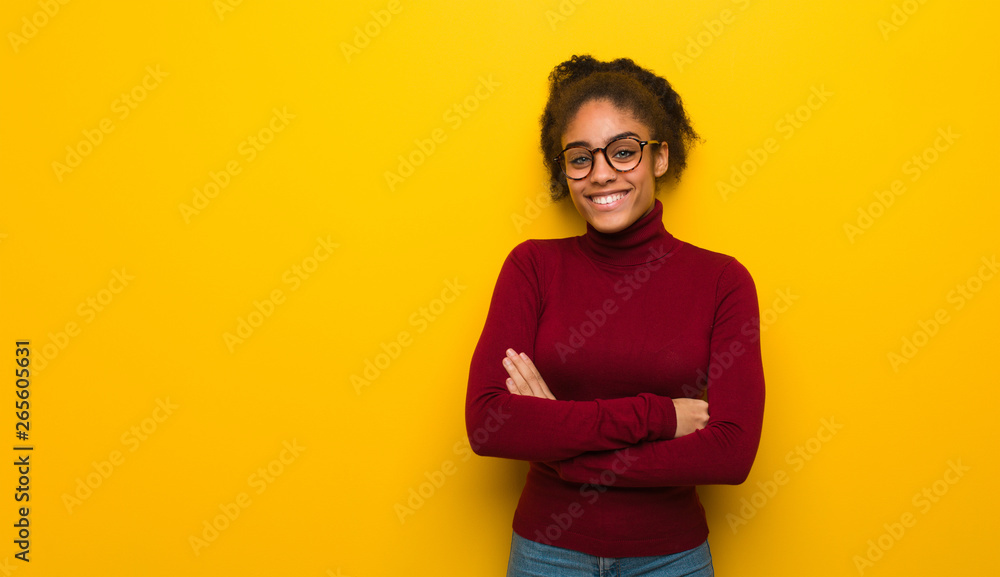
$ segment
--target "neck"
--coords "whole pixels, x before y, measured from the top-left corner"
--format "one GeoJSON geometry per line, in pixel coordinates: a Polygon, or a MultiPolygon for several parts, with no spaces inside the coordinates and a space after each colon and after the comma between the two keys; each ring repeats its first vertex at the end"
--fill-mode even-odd
{"type": "Polygon", "coordinates": [[[602,262],[623,266],[631,266],[644,264],[662,258],[676,248],[679,243],[664,227],[662,221],[662,204],[656,199],[651,210],[628,227],[621,231],[613,233],[604,233],[594,229],[588,222],[586,234],[581,237],[581,247],[588,256],[602,262]]]}

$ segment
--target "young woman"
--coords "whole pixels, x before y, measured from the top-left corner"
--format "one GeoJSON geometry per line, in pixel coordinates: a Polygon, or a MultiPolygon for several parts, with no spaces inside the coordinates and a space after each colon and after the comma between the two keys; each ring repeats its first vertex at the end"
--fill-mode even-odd
{"type": "Polygon", "coordinates": [[[514,248],[501,268],[484,328],[472,360],[466,405],[468,435],[477,454],[531,461],[526,483],[515,513],[508,576],[537,575],[713,575],[706,518],[694,486],[702,484],[740,484],[747,478],[759,444],[764,402],[757,296],[751,275],[735,258],[699,248],[674,238],[662,225],[662,204],[654,197],[658,184],[681,175],[689,148],[697,138],[676,92],[667,81],[625,59],[606,62],[576,56],[556,67],[550,76],[550,95],[542,119],[541,143],[554,200],[569,196],[588,226],[585,235],[563,239],[526,241],[514,248]]]}

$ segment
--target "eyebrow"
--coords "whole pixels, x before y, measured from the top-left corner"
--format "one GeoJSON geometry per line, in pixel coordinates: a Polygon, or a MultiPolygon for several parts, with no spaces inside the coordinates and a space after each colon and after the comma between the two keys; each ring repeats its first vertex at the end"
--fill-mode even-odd
{"type": "MultiPolygon", "coordinates": [[[[605,145],[610,142],[617,139],[630,136],[640,138],[639,135],[631,131],[627,131],[618,134],[609,139],[605,145]]],[[[580,146],[585,147],[589,149],[591,145],[586,141],[575,141],[567,144],[564,149],[572,147],[580,146]]]]}

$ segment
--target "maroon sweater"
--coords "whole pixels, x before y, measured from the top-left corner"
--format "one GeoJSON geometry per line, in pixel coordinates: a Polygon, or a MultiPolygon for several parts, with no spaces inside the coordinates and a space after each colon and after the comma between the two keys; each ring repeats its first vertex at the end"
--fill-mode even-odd
{"type": "Polygon", "coordinates": [[[530,467],[513,522],[515,532],[527,539],[605,557],[665,555],[690,549],[705,541],[709,530],[694,485],[743,483],[749,472],[759,443],[764,403],[764,384],[759,343],[758,303],[752,277],[736,259],[676,240],[662,225],[662,204],[657,200],[652,211],[622,232],[605,235],[588,226],[586,235],[563,239],[526,241],[514,248],[501,268],[484,328],[472,360],[466,402],[466,420],[470,443],[477,454],[530,461],[530,467]],[[529,355],[557,400],[511,395],[506,388],[503,361],[507,347],[529,355]],[[676,417],[671,397],[700,397],[707,388],[710,418],[707,428],[675,439],[676,417]]]}

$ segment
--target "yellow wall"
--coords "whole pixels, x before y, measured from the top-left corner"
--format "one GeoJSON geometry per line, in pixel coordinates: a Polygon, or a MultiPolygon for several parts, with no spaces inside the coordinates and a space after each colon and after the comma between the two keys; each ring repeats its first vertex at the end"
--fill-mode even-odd
{"type": "MultiPolygon", "coordinates": [[[[997,9],[984,3],[904,0],[738,1],[619,3],[576,0],[471,3],[446,1],[276,2],[223,0],[174,3],[10,0],[0,10],[7,45],[0,50],[0,308],[0,362],[15,367],[15,340],[31,340],[29,564],[16,559],[17,466],[5,469],[0,558],[19,575],[295,575],[299,576],[502,575],[525,464],[475,457],[466,446],[463,407],[468,366],[501,261],[524,238],[578,235],[584,227],[570,205],[548,205],[536,140],[550,68],[575,53],[632,58],[674,82],[703,138],[678,189],[662,195],[667,228],[682,240],[739,257],[756,278],[763,316],[767,401],[765,430],[754,470],[745,485],[702,488],[719,575],[984,575],[995,568],[997,332],[1000,279],[989,266],[997,256],[998,76],[997,9]]],[[[2,420],[13,448],[16,417],[9,407],[2,420]]],[[[16,384],[8,374],[7,402],[15,401],[16,384]]]]}

